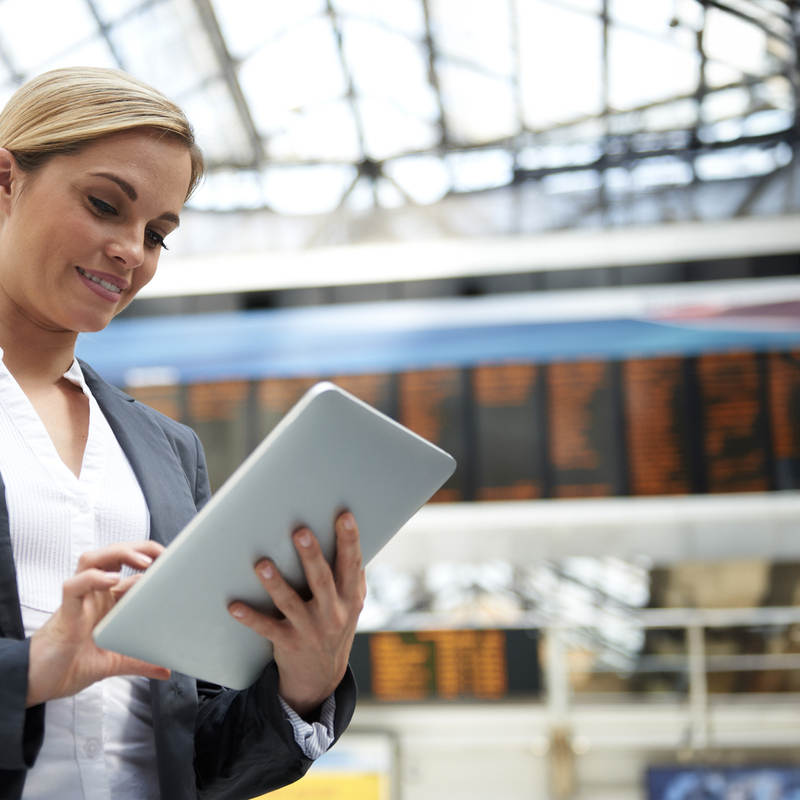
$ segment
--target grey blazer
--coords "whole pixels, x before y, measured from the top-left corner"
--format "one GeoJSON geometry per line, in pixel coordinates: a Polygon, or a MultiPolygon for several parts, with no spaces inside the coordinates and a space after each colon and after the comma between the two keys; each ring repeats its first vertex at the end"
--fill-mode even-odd
{"type": "MultiPolygon", "coordinates": [[[[296,743],[291,726],[284,717],[277,696],[278,673],[273,662],[255,684],[245,691],[232,691],[176,673],[167,681],[151,681],[151,696],[161,800],[194,800],[198,798],[253,798],[299,779],[311,763],[296,743]]],[[[151,515],[150,537],[166,546],[210,497],[205,458],[195,432],[142,404],[102,380],[90,367],[81,362],[86,381],[128,458],[144,494],[151,515]]],[[[24,636],[10,536],[4,485],[0,475],[0,799],[21,797],[27,770],[33,766],[43,740],[46,704],[25,710],[29,644],[24,636]]],[[[357,690],[350,670],[336,691],[335,731],[337,738],[351,720],[357,690]]]]}

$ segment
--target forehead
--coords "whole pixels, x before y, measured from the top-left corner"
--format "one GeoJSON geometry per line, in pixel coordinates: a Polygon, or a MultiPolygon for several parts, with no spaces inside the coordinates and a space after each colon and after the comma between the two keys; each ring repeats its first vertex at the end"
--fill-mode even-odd
{"type": "Polygon", "coordinates": [[[76,154],[57,156],[44,168],[52,167],[54,173],[60,173],[70,177],[90,177],[100,175],[113,175],[130,184],[135,190],[138,199],[163,202],[178,207],[163,210],[177,211],[185,199],[191,177],[191,157],[187,148],[177,139],[147,130],[136,130],[116,134],[100,139],[85,146],[76,154]]]}

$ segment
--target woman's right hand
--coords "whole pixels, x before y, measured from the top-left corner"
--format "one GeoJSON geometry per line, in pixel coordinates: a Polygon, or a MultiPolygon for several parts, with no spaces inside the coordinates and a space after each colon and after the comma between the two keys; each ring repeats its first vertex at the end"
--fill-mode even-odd
{"type": "Polygon", "coordinates": [[[95,626],[140,576],[121,579],[119,572],[124,565],[140,570],[146,569],[165,548],[153,541],[110,545],[102,549],[87,552],[81,556],[76,574],[64,583],[62,604],[49,620],[31,636],[29,658],[28,687],[26,705],[30,707],[51,700],[73,695],[97,681],[115,675],[134,675],[158,679],[168,679],[171,670],[98,648],[93,641],[92,632],[95,626]]]}

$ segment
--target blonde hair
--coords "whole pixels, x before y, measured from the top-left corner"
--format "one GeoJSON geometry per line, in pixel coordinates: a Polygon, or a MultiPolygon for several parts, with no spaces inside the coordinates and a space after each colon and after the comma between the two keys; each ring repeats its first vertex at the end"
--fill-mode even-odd
{"type": "Polygon", "coordinates": [[[127,73],[110,69],[87,67],[76,67],[52,70],[32,79],[17,90],[0,113],[0,146],[12,152],[23,172],[34,173],[56,155],[75,154],[93,142],[116,133],[140,128],[152,130],[174,139],[185,145],[191,156],[191,179],[186,199],[193,193],[203,176],[205,164],[191,125],[181,109],[164,95],[127,73]]]}

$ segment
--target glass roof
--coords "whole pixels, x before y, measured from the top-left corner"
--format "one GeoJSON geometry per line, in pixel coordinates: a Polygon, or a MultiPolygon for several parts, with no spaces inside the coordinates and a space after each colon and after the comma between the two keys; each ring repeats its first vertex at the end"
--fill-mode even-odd
{"type": "Polygon", "coordinates": [[[600,186],[616,192],[628,185],[685,185],[693,181],[770,174],[786,164],[794,141],[797,88],[794,37],[797,0],[387,0],[131,0],[39,0],[35,6],[47,25],[30,25],[30,0],[0,0],[0,102],[28,77],[59,65],[88,64],[123,68],[156,86],[186,108],[213,170],[192,203],[202,209],[267,208],[287,214],[325,213],[343,204],[354,208],[433,203],[449,193],[472,192],[554,176],[575,187],[600,186]]]}

